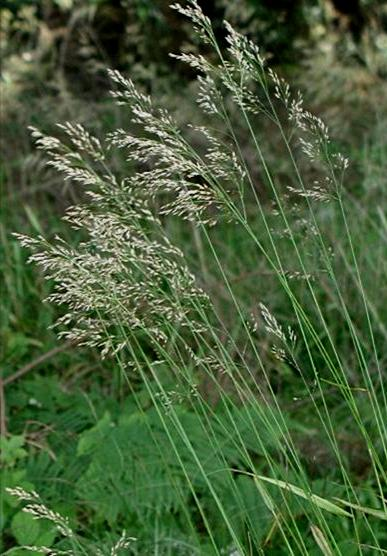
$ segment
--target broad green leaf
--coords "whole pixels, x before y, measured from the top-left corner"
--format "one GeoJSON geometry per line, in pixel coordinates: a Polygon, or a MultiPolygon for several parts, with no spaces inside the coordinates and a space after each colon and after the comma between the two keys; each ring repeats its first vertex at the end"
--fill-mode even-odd
{"type": "Polygon", "coordinates": [[[45,520],[43,523],[41,520],[40,525],[41,529],[42,529],[34,543],[35,546],[44,546],[48,548],[52,546],[55,540],[57,533],[57,527],[51,522],[45,520]]]}
{"type": "Polygon", "coordinates": [[[30,545],[34,544],[39,535],[40,531],[40,525],[38,520],[34,519],[32,515],[22,511],[17,512],[11,522],[11,531],[13,535],[20,545],[30,545]]]}
{"type": "Polygon", "coordinates": [[[0,437],[0,454],[1,452],[0,460],[3,465],[13,466],[17,460],[26,457],[27,453],[23,447],[25,440],[23,435],[13,435],[8,438],[4,436],[0,437]]]}
{"type": "Polygon", "coordinates": [[[3,502],[13,508],[16,508],[20,503],[17,497],[13,496],[7,492],[6,488],[11,488],[20,487],[28,491],[31,491],[35,489],[34,485],[25,479],[26,470],[20,470],[18,469],[14,470],[6,469],[0,474],[1,482],[1,486],[3,490],[2,495],[2,502],[3,502]]]}

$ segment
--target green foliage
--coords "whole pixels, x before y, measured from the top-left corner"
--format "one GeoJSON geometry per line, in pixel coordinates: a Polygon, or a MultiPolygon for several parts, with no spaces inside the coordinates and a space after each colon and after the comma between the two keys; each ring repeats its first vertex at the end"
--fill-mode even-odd
{"type": "MultiPolygon", "coordinates": [[[[280,205],[273,202],[261,160],[251,150],[242,115],[231,113],[256,193],[245,192],[245,221],[221,224],[214,229],[194,228],[175,217],[162,219],[162,228],[184,251],[188,263],[214,304],[214,313],[206,324],[207,336],[183,336],[173,321],[162,329],[171,335],[162,347],[144,339],[146,332],[125,339],[132,350],[101,363],[96,351],[75,346],[39,364],[5,387],[7,435],[1,438],[1,552],[26,556],[24,544],[67,550],[73,555],[112,554],[123,530],[137,539],[116,550],[120,555],[256,555],[383,554],[387,546],[385,499],[386,410],[382,378],[386,360],[386,228],[384,179],[387,156],[383,120],[353,157],[358,165],[341,191],[343,204],[310,204],[293,191],[282,198],[283,186],[294,185],[294,167],[280,146],[281,138],[265,120],[252,117],[253,138],[261,147],[267,165],[279,181],[280,205]],[[36,520],[22,509],[25,503],[6,490],[18,487],[40,493],[40,502],[67,519],[75,537],[63,536],[53,521],[36,520]],[[300,337],[295,347],[283,341],[280,330],[287,332],[289,325],[300,337]],[[277,255],[283,274],[265,260],[265,250],[277,255]],[[296,249],[311,278],[300,277],[296,249]],[[273,316],[260,314],[259,301],[267,303],[273,316]],[[283,206],[291,231],[279,221],[283,206]],[[204,357],[208,352],[215,358],[208,363],[204,357]],[[262,214],[253,200],[257,194],[262,214]],[[311,213],[318,231],[310,225],[311,213]]],[[[7,129],[16,154],[3,167],[8,190],[3,204],[1,268],[5,285],[1,311],[3,375],[5,379],[58,344],[50,325],[64,313],[40,301],[52,292],[52,283],[44,282],[38,270],[26,264],[26,255],[10,232],[59,234],[78,247],[79,231],[70,230],[56,217],[70,201],[83,200],[84,194],[71,181],[64,193],[36,155],[30,155],[22,108],[7,129]]],[[[134,44],[124,55],[141,81],[165,71],[163,51],[181,35],[168,36],[169,23],[158,3],[138,1],[129,4],[136,17],[136,32],[129,38],[134,44]],[[135,64],[140,60],[158,59],[156,69],[135,64]],[[158,32],[162,39],[155,59],[152,50],[158,32]],[[138,41],[145,28],[146,40],[138,41]]],[[[301,10],[297,25],[278,28],[277,13],[265,2],[251,2],[246,17],[227,2],[220,8],[253,37],[258,13],[267,48],[284,61],[282,50],[317,14],[301,10]]],[[[20,96],[30,111],[27,122],[63,120],[63,112],[78,113],[78,105],[43,99],[44,107],[20,96]]],[[[124,125],[121,118],[102,101],[96,106],[81,104],[81,118],[105,133],[124,125]]],[[[316,77],[308,86],[310,95],[323,104],[349,86],[324,85],[316,77]]],[[[108,167],[127,180],[134,166],[114,149],[108,167]]],[[[293,151],[308,186],[322,168],[303,162],[299,143],[293,151]]],[[[98,211],[113,207],[133,216],[133,198],[122,208],[120,195],[109,199],[98,198],[98,211]]],[[[169,99],[178,106],[179,121],[191,120],[188,91],[184,100],[169,99]]],[[[87,3],[101,15],[109,12],[109,1],[87,3]]],[[[364,129],[365,123],[347,101],[352,110],[346,119],[364,129]]],[[[173,292],[164,274],[160,291],[173,292]]],[[[62,16],[72,2],[57,2],[62,16]]],[[[337,146],[332,139],[326,151],[330,157],[337,146]]],[[[285,126],[284,139],[293,138],[293,130],[285,126]]],[[[198,154],[205,152],[204,142],[198,139],[198,154]]],[[[103,275],[99,266],[96,285],[101,286],[103,275]]],[[[219,121],[212,127],[228,136],[219,121]]],[[[380,4],[363,1],[368,11],[380,4]]],[[[325,39],[333,31],[327,22],[325,39]]],[[[124,289],[116,297],[126,302],[124,289]]],[[[165,202],[164,191],[155,204],[165,202]]],[[[301,1],[288,10],[300,10],[301,1]]],[[[343,128],[344,140],[353,140],[343,128]]],[[[212,169],[207,163],[203,177],[212,169]]],[[[295,51],[289,48],[290,62],[295,51]]]]}
{"type": "MultiPolygon", "coordinates": [[[[209,486],[216,492],[232,518],[234,528],[241,536],[252,530],[256,539],[262,538],[271,525],[270,516],[251,478],[237,473],[244,470],[245,460],[233,438],[234,427],[245,437],[249,456],[262,462],[262,448],[257,447],[251,428],[251,422],[261,427],[258,407],[248,406],[215,417],[199,415],[182,407],[178,414],[178,423],[165,413],[163,406],[152,409],[133,411],[133,400],[129,398],[121,407],[117,421],[107,412],[92,426],[79,433],[76,453],[71,456],[72,462],[62,453],[59,461],[50,463],[47,457],[40,456],[35,463],[27,467],[27,476],[34,478],[35,489],[42,489],[56,500],[62,489],[55,485],[55,476],[59,471],[61,479],[66,485],[68,504],[80,503],[96,529],[108,527],[114,530],[118,523],[125,523],[125,528],[144,542],[153,534],[154,524],[158,522],[158,543],[175,536],[199,542],[202,535],[197,503],[210,515],[210,526],[219,543],[224,543],[229,534],[223,523],[209,486]],[[216,418],[216,423],[212,427],[212,437],[209,443],[207,419],[216,418]],[[190,437],[184,442],[177,426],[183,428],[190,437]],[[47,481],[51,488],[43,487],[47,481]],[[255,512],[257,519],[251,520],[255,512]]],[[[19,525],[24,514],[19,512],[11,520],[11,532],[20,543],[19,525]]],[[[275,451],[279,449],[279,440],[267,435],[265,448],[275,451]]],[[[38,528],[30,533],[38,537],[38,528]]]]}
{"type": "MultiPolygon", "coordinates": [[[[204,506],[212,506],[211,494],[208,490],[208,479],[227,505],[234,505],[232,469],[243,468],[243,460],[237,446],[233,444],[231,427],[244,420],[249,410],[245,407],[227,417],[222,415],[219,425],[212,428],[213,436],[210,443],[205,422],[196,414],[182,409],[178,415],[178,426],[183,428],[189,436],[189,442],[185,443],[169,417],[159,415],[156,409],[121,415],[115,424],[107,413],[92,429],[82,434],[78,443],[77,456],[88,456],[89,462],[76,487],[79,497],[94,510],[98,521],[106,520],[111,524],[125,516],[133,515],[133,522],[138,523],[137,530],[149,530],[156,519],[164,515],[175,516],[176,530],[184,524],[184,508],[189,506],[189,499],[194,495],[199,498],[204,506]],[[187,487],[187,475],[192,491],[187,487]],[[107,454],[109,463],[105,465],[107,454]]],[[[247,423],[237,429],[242,435],[248,432],[247,423]]],[[[258,447],[246,442],[253,454],[257,455],[258,447]]],[[[241,483],[248,482],[253,489],[253,480],[244,478],[241,483]]],[[[216,511],[213,507],[214,530],[216,530],[216,511]]],[[[239,517],[242,522],[248,516],[242,512],[239,517]]],[[[273,445],[275,439],[269,439],[273,445]]]]}
{"type": "Polygon", "coordinates": [[[32,515],[21,512],[16,513],[11,521],[11,531],[16,541],[22,545],[33,545],[38,537],[40,528],[39,523],[34,519],[32,515]]]}
{"type": "Polygon", "coordinates": [[[23,447],[25,443],[25,438],[21,435],[15,435],[8,438],[3,436],[0,439],[0,461],[3,466],[14,466],[18,460],[22,459],[27,456],[27,451],[23,447]]]}

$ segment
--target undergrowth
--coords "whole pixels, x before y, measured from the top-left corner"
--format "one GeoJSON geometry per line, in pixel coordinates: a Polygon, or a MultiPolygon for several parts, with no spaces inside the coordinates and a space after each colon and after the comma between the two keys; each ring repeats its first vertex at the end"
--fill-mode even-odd
{"type": "Polygon", "coordinates": [[[23,434],[3,438],[4,528],[19,547],[7,549],[6,554],[22,554],[27,550],[45,554],[158,554],[249,555],[260,554],[329,555],[382,554],[387,550],[386,507],[387,404],[383,372],[386,360],[385,251],[387,232],[383,190],[352,189],[344,180],[350,163],[339,151],[323,121],[303,107],[303,98],[271,69],[258,47],[225,23],[227,48],[222,50],[216,40],[210,21],[194,1],[172,7],[188,18],[210,55],[174,55],[198,73],[198,109],[206,124],[178,125],[174,117],[119,72],[110,72],[115,100],[131,112],[133,133],[121,128],[98,140],[79,124],[60,124],[58,137],[31,130],[38,147],[48,155],[48,164],[73,183],[86,187],[89,200],[67,209],[64,221],[75,231],[72,237],[18,236],[49,281],[48,301],[60,307],[54,328],[73,350],[98,348],[104,361],[104,380],[91,378],[87,395],[63,389],[57,378],[31,378],[9,403],[24,408],[22,415],[56,415],[44,437],[47,449],[28,456],[23,434]],[[275,164],[257,130],[267,120],[287,159],[275,164]],[[109,161],[122,148],[128,163],[120,172],[109,161]],[[239,136],[242,129],[255,155],[246,157],[239,136]],[[106,385],[108,372],[117,385],[114,397],[106,385]]]}

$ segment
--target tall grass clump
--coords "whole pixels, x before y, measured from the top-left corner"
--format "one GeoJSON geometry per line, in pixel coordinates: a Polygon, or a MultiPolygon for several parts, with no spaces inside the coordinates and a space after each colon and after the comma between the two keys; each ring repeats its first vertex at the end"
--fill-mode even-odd
{"type": "MultiPolygon", "coordinates": [[[[136,447],[143,453],[150,447],[146,467],[137,469],[135,483],[142,485],[137,498],[128,493],[126,505],[138,504],[136,542],[125,548],[132,554],[252,554],[383,554],[386,548],[387,408],[383,371],[387,334],[382,303],[386,230],[378,215],[378,203],[364,205],[344,180],[349,162],[336,148],[323,121],[305,108],[302,96],[271,68],[257,46],[225,22],[225,47],[220,46],[209,21],[195,0],[171,6],[190,20],[208,55],[182,53],[173,57],[198,72],[197,121],[181,128],[174,117],[117,71],[110,71],[115,99],[132,113],[132,132],[120,128],[100,141],[78,124],[59,125],[59,139],[31,130],[39,149],[46,151],[50,165],[72,182],[87,187],[89,202],[68,209],[64,220],[78,232],[72,245],[61,238],[21,237],[22,243],[33,251],[30,260],[38,264],[56,288],[48,300],[66,308],[56,325],[60,337],[100,349],[103,357],[111,357],[136,401],[136,421],[129,415],[114,424],[105,416],[81,447],[84,454],[99,451],[108,469],[110,458],[117,477],[130,472],[136,447]],[[284,160],[275,165],[260,134],[262,123],[276,136],[284,160]],[[112,173],[108,158],[118,149],[124,150],[128,163],[122,174],[112,173]],[[255,154],[245,156],[246,140],[255,154]],[[149,400],[150,408],[144,408],[143,396],[149,400]]],[[[91,496],[91,488],[84,484],[84,497],[91,496]]]]}

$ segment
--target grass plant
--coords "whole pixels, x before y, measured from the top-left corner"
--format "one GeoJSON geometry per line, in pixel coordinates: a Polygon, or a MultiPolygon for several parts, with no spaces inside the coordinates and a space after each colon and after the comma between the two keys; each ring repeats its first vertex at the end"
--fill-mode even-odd
{"type": "Polygon", "coordinates": [[[243,556],[259,554],[326,555],[384,554],[387,547],[387,401],[383,374],[386,360],[385,257],[386,233],[381,198],[362,190],[354,195],[345,179],[349,161],[337,150],[325,122],[304,108],[303,99],[272,69],[256,45],[225,23],[226,48],[219,46],[210,22],[195,0],[171,6],[190,20],[208,55],[179,54],[174,56],[198,72],[198,110],[204,114],[206,125],[178,126],[174,117],[117,71],[110,72],[117,102],[130,111],[136,134],[120,128],[100,141],[79,124],[67,123],[59,126],[59,138],[31,130],[38,147],[48,155],[48,164],[73,183],[87,188],[89,201],[67,209],[65,223],[76,230],[76,241],[38,234],[17,236],[53,286],[47,300],[64,308],[55,326],[60,336],[75,345],[99,350],[110,368],[118,369],[125,400],[100,405],[92,423],[79,432],[76,449],[67,455],[76,467],[73,491],[88,527],[75,515],[61,518],[59,510],[51,514],[40,501],[28,501],[28,491],[11,484],[7,493],[23,502],[27,514],[50,521],[58,528],[51,545],[35,549],[46,554],[186,554],[243,556]],[[267,159],[257,131],[261,121],[269,120],[286,155],[287,179],[267,159]],[[108,158],[120,148],[126,154],[128,171],[113,171],[108,158]],[[255,153],[254,166],[245,156],[238,133],[242,126],[255,153]]]}

